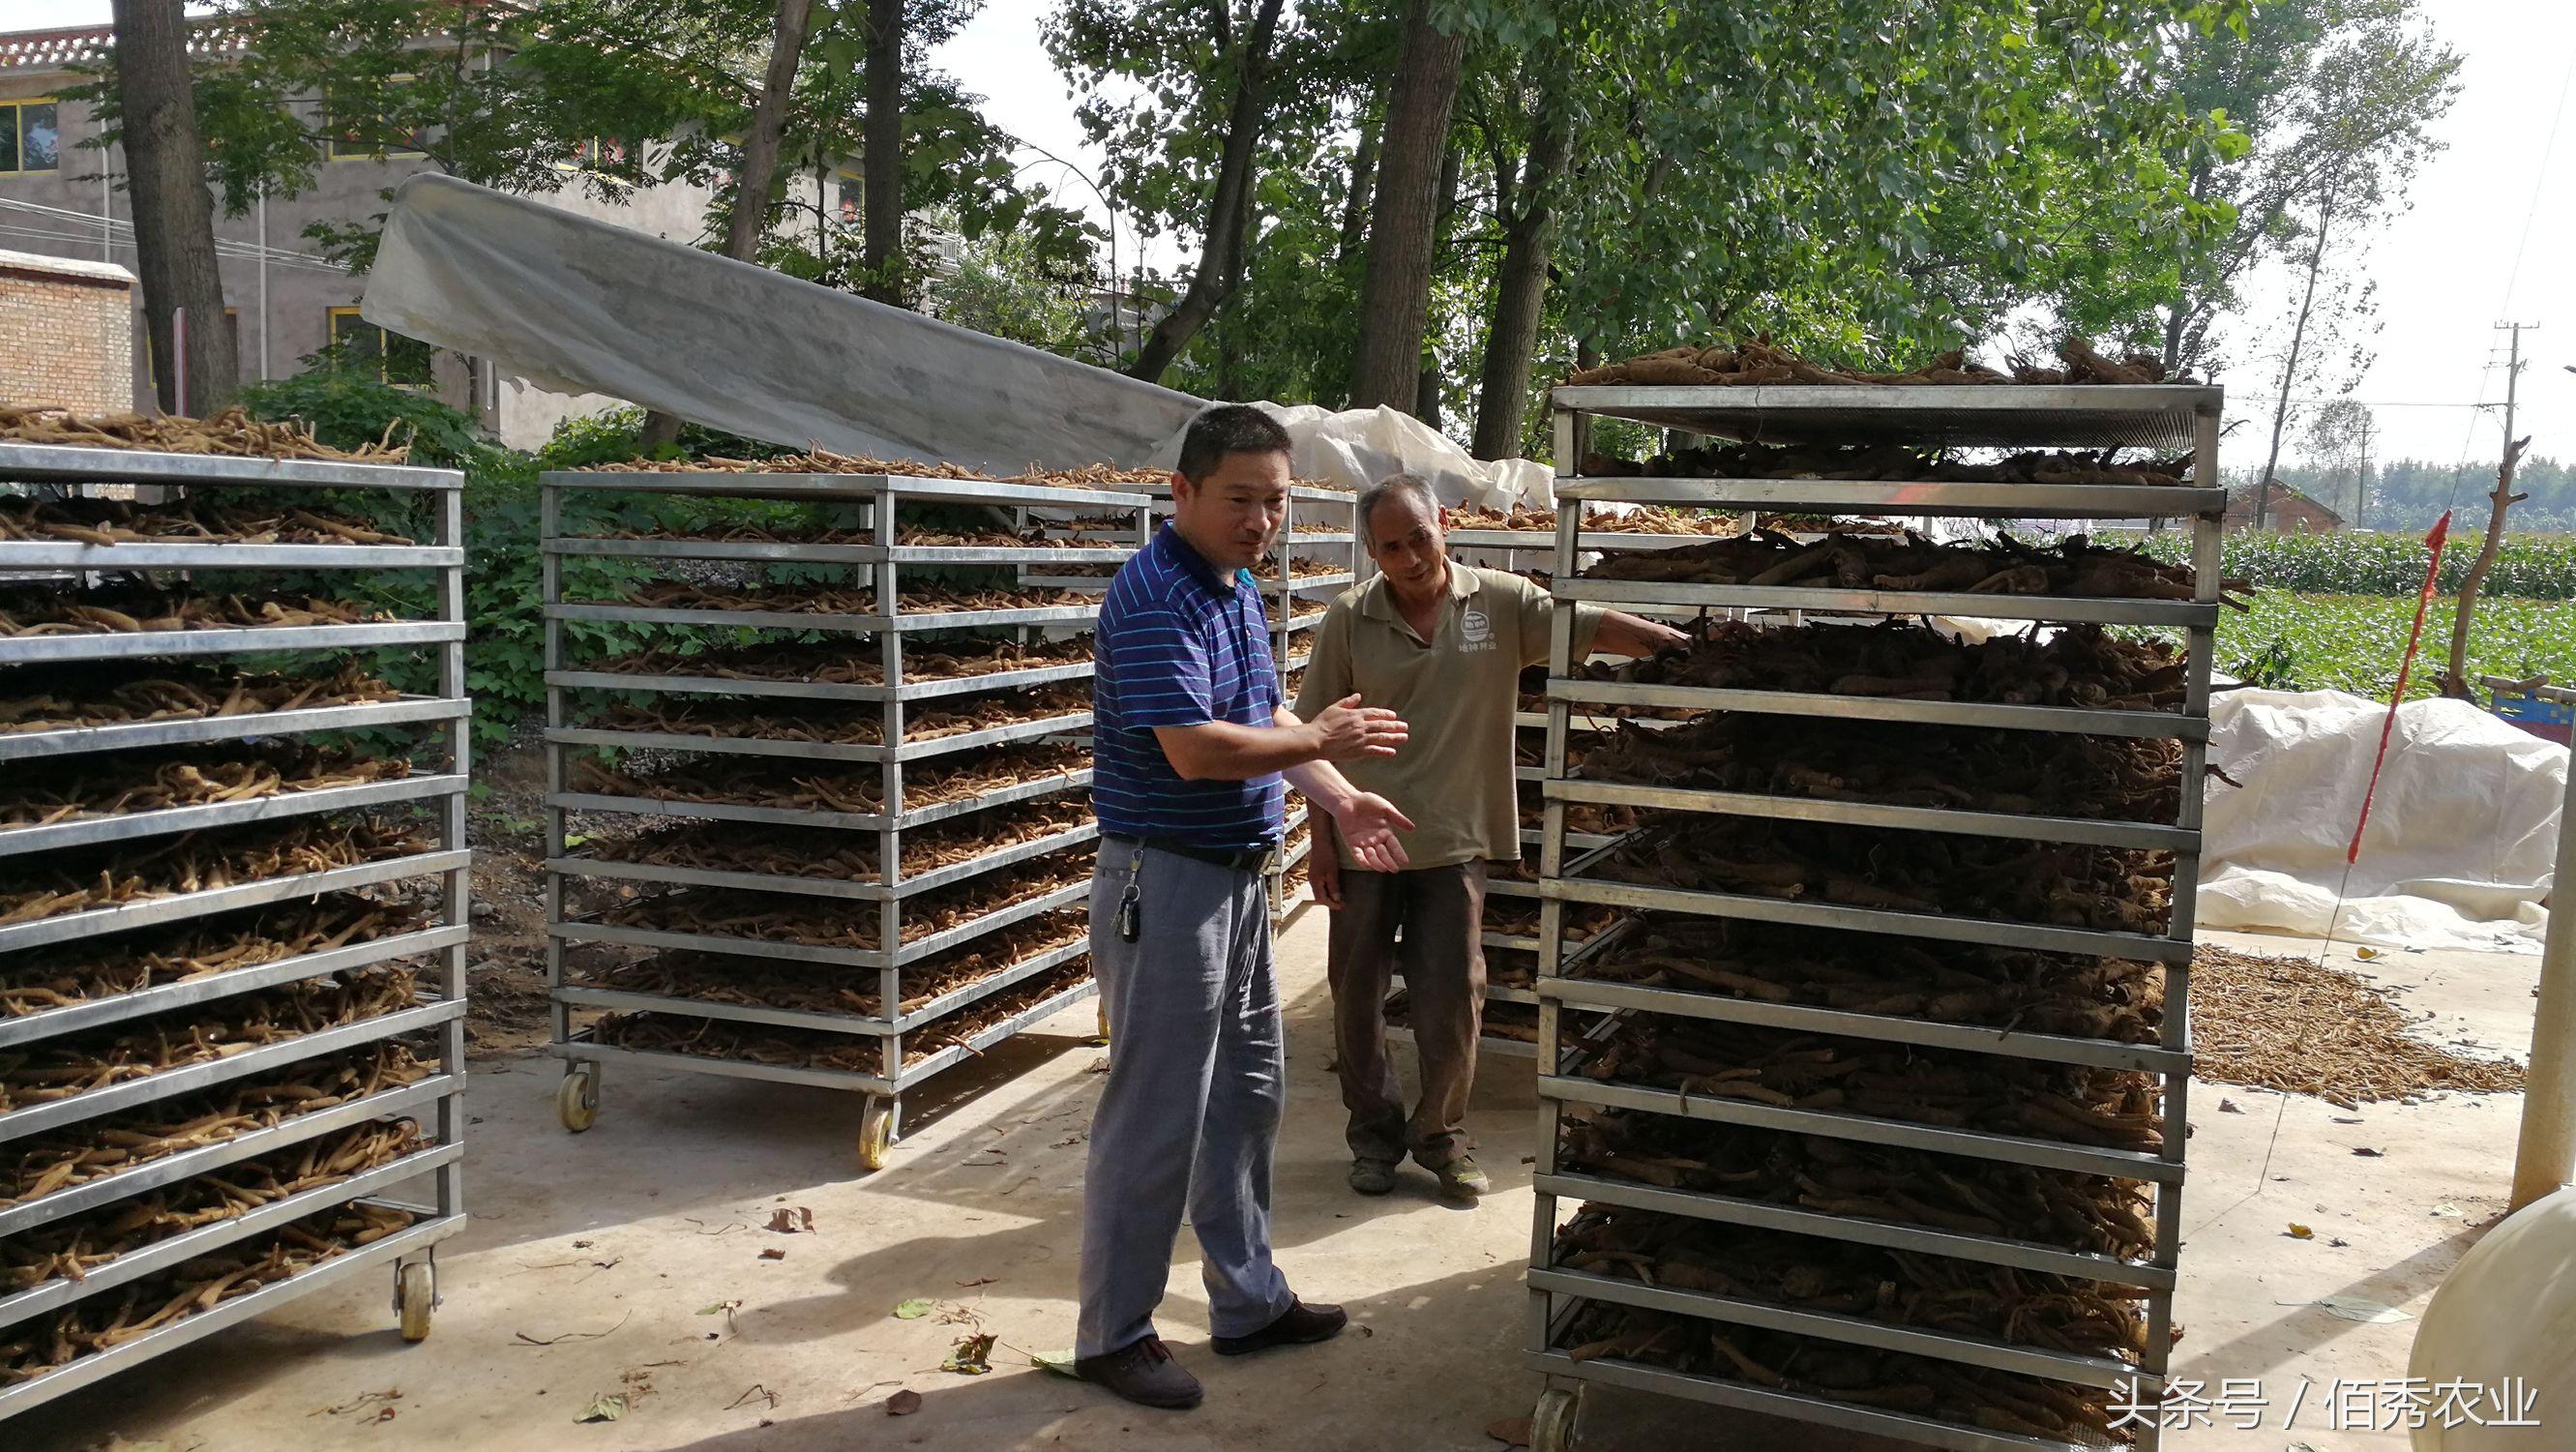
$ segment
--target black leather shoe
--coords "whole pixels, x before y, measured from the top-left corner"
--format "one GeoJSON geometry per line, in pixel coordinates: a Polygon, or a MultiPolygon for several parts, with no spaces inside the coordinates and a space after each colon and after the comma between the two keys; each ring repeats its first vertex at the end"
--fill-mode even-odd
{"type": "Polygon", "coordinates": [[[1203,1388],[1196,1378],[1179,1366],[1159,1337],[1149,1336],[1115,1352],[1076,1360],[1074,1369],[1082,1379],[1097,1384],[1130,1401],[1153,1408],[1187,1409],[1199,1406],[1203,1398],[1203,1388]]]}
{"type": "Polygon", "coordinates": [[[1242,1337],[1213,1337],[1212,1345],[1217,1354],[1227,1356],[1242,1355],[1272,1347],[1318,1343],[1338,1335],[1347,1325],[1348,1317],[1341,1307],[1332,1305],[1311,1305],[1293,1300],[1291,1307],[1266,1327],[1242,1337]]]}

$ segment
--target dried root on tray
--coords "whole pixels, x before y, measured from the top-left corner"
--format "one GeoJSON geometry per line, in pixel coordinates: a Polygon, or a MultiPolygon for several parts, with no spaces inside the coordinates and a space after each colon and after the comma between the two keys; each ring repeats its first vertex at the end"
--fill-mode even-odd
{"type": "MultiPolygon", "coordinates": [[[[1308,579],[1350,573],[1347,560],[1338,562],[1295,554],[1290,560],[1290,575],[1292,579],[1308,579]]],[[[1258,580],[1276,583],[1280,577],[1276,556],[1265,555],[1261,562],[1253,567],[1252,572],[1258,580]]]]}
{"type": "Polygon", "coordinates": [[[0,407],[0,443],[68,445],[193,454],[284,459],[308,459],[397,464],[406,459],[409,445],[392,445],[393,424],[378,443],[347,451],[320,443],[301,422],[260,422],[236,405],[204,418],[79,415],[60,407],[0,407]]]}
{"type": "Polygon", "coordinates": [[[430,841],[409,832],[368,823],[302,819],[286,823],[186,833],[137,850],[129,845],[108,858],[91,851],[18,877],[35,885],[0,890],[0,927],[152,898],[205,891],[415,855],[432,850],[430,841]]]}
{"type": "Polygon", "coordinates": [[[1277,595],[1265,597],[1264,608],[1265,616],[1274,628],[1284,623],[1298,625],[1321,620],[1329,608],[1329,603],[1298,598],[1290,602],[1295,614],[1283,616],[1282,601],[1277,595]]]}
{"type": "Polygon", "coordinates": [[[1928,364],[1899,372],[1857,372],[1823,368],[1773,344],[1766,333],[1734,346],[1676,347],[1569,374],[1566,382],[1577,385],[1736,386],[1892,384],[1896,385],[2057,384],[2130,385],[2193,381],[2187,374],[2167,379],[2162,361],[2152,354],[2136,353],[2117,361],[2102,356],[2079,338],[2069,336],[2057,350],[2064,367],[2051,367],[2016,356],[2009,374],[1971,361],[1959,349],[1940,353],[1928,364]]]}
{"type": "MultiPolygon", "coordinates": [[[[2128,465],[2118,462],[2119,450],[2018,452],[1998,460],[1972,462],[1904,444],[1802,444],[1779,446],[1751,443],[1725,443],[1659,453],[1641,462],[1594,453],[1583,456],[1582,473],[1598,477],[1702,478],[1718,479],[1927,482],[1982,482],[2174,488],[2186,483],[2193,460],[2189,454],[2128,465]]],[[[1764,511],[1763,522],[1777,529],[1803,528],[1788,517],[1764,511]]]]}
{"type": "Polygon", "coordinates": [[[310,901],[245,910],[95,942],[84,942],[0,957],[0,1017],[14,1017],[244,969],[418,930],[428,918],[418,905],[380,903],[356,894],[335,893],[310,901]]]}
{"type": "Polygon", "coordinates": [[[1527,988],[1535,983],[1539,963],[1539,954],[1528,950],[1515,948],[1487,947],[1483,949],[1487,983],[1492,986],[1527,988]]]}
{"type": "MultiPolygon", "coordinates": [[[[1482,921],[1484,931],[1508,936],[1534,938],[1540,934],[1542,904],[1538,899],[1509,896],[1487,896],[1482,921]]],[[[1566,943],[1581,943],[1618,921],[1622,915],[1621,910],[1597,904],[1566,903],[1562,917],[1562,932],[1566,943]]]]}
{"type": "MultiPolygon", "coordinates": [[[[881,1018],[880,973],[873,969],[844,969],[812,964],[781,965],[762,960],[685,950],[664,953],[587,973],[580,985],[712,1003],[881,1018]]],[[[940,996],[986,980],[1038,956],[1088,938],[1088,912],[1077,908],[1041,914],[901,968],[902,1012],[912,1012],[940,996]]]]}
{"type": "Polygon", "coordinates": [[[1648,914],[1617,942],[1567,967],[1568,977],[1788,1004],[2133,1043],[2156,1042],[2162,1023],[2164,976],[2160,964],[1734,920],[1648,914]]]}
{"type": "Polygon", "coordinates": [[[1052,471],[1035,468],[998,480],[959,466],[834,453],[814,447],[804,454],[764,459],[744,459],[710,455],[696,460],[634,460],[593,465],[588,472],[629,473],[766,473],[868,475],[1016,483],[1117,492],[1138,485],[1168,484],[1170,471],[1145,469],[1123,470],[1104,465],[1052,471]]]}
{"type": "Polygon", "coordinates": [[[416,1006],[416,981],[408,968],[382,967],[356,970],[274,986],[141,1021],[0,1051],[0,1112],[68,1099],[96,1090],[395,1013],[416,1006]]]}
{"type": "Polygon", "coordinates": [[[2153,1153],[2163,1144],[2157,1080],[2146,1073],[2051,1063],[1678,1018],[1639,1017],[1623,1020],[1597,1052],[1578,1066],[1583,1077],[1673,1089],[1697,1098],[1733,1099],[1780,1108],[1816,1110],[2153,1153]]]}
{"type": "MultiPolygon", "coordinates": [[[[1695,535],[1721,537],[1738,533],[1744,525],[1739,511],[1712,511],[1643,505],[1620,510],[1585,508],[1580,529],[1586,533],[1631,533],[1657,535],[1695,535]]],[[[1457,505],[1447,511],[1445,529],[1553,533],[1559,526],[1555,509],[1528,506],[1502,510],[1457,505]]]]}
{"type": "MultiPolygon", "coordinates": [[[[705,586],[685,581],[662,581],[641,586],[620,598],[579,602],[583,603],[663,610],[706,610],[852,616],[877,615],[877,596],[872,589],[836,589],[807,585],[773,585],[738,587],[705,586]]],[[[1069,590],[1020,590],[916,585],[903,589],[897,597],[899,615],[1035,609],[1094,603],[1087,597],[1069,590]]]]}
{"type": "MultiPolygon", "coordinates": [[[[882,745],[884,711],[873,703],[793,706],[748,699],[733,701],[657,701],[645,704],[615,704],[593,717],[588,724],[601,729],[660,734],[862,745],[882,745]]],[[[1092,697],[1088,686],[1078,682],[950,701],[936,700],[905,708],[904,740],[909,744],[1090,712],[1092,697]]]]}
{"type": "MultiPolygon", "coordinates": [[[[1641,819],[1636,811],[1628,807],[1593,803],[1570,802],[1565,804],[1565,831],[1571,836],[1614,836],[1633,830],[1641,819]]],[[[1544,804],[1539,783],[1521,782],[1517,792],[1519,826],[1526,832],[1540,831],[1544,823],[1544,804]]]]}
{"type": "Polygon", "coordinates": [[[0,772],[0,829],[34,827],[106,816],[243,801],[403,779],[410,774],[411,762],[399,757],[362,757],[351,752],[296,748],[197,749],[51,763],[0,772]]]}
{"type": "MultiPolygon", "coordinates": [[[[768,1065],[879,1075],[884,1067],[881,1043],[875,1036],[749,1024],[654,1013],[615,1013],[602,1016],[591,1030],[596,1043],[638,1051],[671,1053],[768,1065]]],[[[904,1063],[917,1063],[1087,980],[1090,972],[1085,956],[965,1006],[903,1036],[904,1063]]]]}
{"type": "Polygon", "coordinates": [[[1835,1240],[1779,1233],[1607,1204],[1586,1204],[1557,1232],[1552,1260],[1555,1268],[1791,1308],[2068,1353],[2142,1361],[2149,1332],[2140,1302],[2147,1293],[2130,1287],[1835,1240]]]}
{"type": "Polygon", "coordinates": [[[58,1279],[76,1283],[122,1256],[303,1192],[341,1182],[388,1164],[425,1147],[418,1123],[406,1119],[362,1124],[19,1233],[0,1241],[0,1295],[15,1293],[58,1279]]]}
{"type": "Polygon", "coordinates": [[[0,1330],[0,1386],[25,1382],[90,1355],[105,1351],[269,1285],[279,1283],[337,1257],[410,1227],[412,1214],[387,1206],[349,1203],[293,1221],[274,1231],[201,1255],[133,1283],[0,1330]]]}
{"type": "Polygon", "coordinates": [[[246,598],[236,595],[201,595],[139,587],[78,592],[38,589],[0,590],[0,638],[31,638],[51,636],[344,625],[392,619],[390,613],[349,602],[311,598],[246,598]]]}
{"type": "Polygon", "coordinates": [[[2153,1199],[2142,1182],[1822,1137],[1787,1134],[1625,1109],[1587,1108],[1564,1122],[1558,1151],[1564,1168],[1669,1189],[1709,1192],[1788,1207],[1966,1234],[2013,1239],[2128,1260],[2147,1260],[2154,1250],[2153,1199]]]}
{"type": "MultiPolygon", "coordinates": [[[[687,654],[674,651],[645,651],[601,659],[586,669],[616,674],[863,685],[883,684],[882,668],[874,645],[784,642],[687,654]]],[[[903,677],[908,681],[955,679],[1090,662],[1094,655],[1088,636],[1033,646],[998,639],[922,648],[907,641],[903,655],[903,677]]]]}
{"type": "Polygon", "coordinates": [[[2181,651],[2164,642],[2121,639],[2091,625],[2064,626],[2045,639],[2029,634],[2000,635],[1978,642],[1963,642],[1908,621],[1781,630],[1728,621],[1700,621],[1688,627],[1693,640],[1642,662],[1587,664],[1576,673],[1584,680],[1828,694],[1877,698],[2137,710],[2177,710],[2186,696],[2187,672],[2181,651]]]}
{"type": "MultiPolygon", "coordinates": [[[[747,759],[708,759],[644,772],[605,768],[585,759],[576,766],[576,790],[594,794],[659,800],[869,814],[883,811],[882,775],[873,766],[798,772],[792,763],[747,759]]],[[[907,810],[969,799],[1016,786],[1062,778],[1090,768],[1091,756],[1085,747],[1030,741],[965,755],[970,759],[906,769],[903,802],[907,810]]]]}
{"type": "Polygon", "coordinates": [[[203,1091],[14,1141],[0,1155],[0,1208],[23,1203],[173,1155],[218,1144],[315,1112],[420,1081],[433,1071],[404,1042],[381,1041],[335,1055],[307,1061],[203,1091]]]}
{"type": "MultiPolygon", "coordinates": [[[[878,873],[873,837],[836,829],[775,827],[725,823],[657,825],[629,835],[594,837],[584,850],[598,860],[774,875],[874,882],[878,873]]],[[[1039,798],[903,831],[901,871],[914,877],[1069,830],[1093,820],[1086,804],[1059,798],[1039,798]]]]}
{"type": "Polygon", "coordinates": [[[1845,1343],[1605,1302],[1585,1302],[1556,1344],[1579,1361],[1614,1358],[1750,1384],[1756,1387],[1929,1418],[1967,1427],[2087,1446],[2130,1445],[2136,1438],[2127,1428],[2114,1428],[2108,1391],[1845,1343]]]}
{"type": "MultiPolygon", "coordinates": [[[[1908,532],[1901,539],[1836,531],[1808,542],[1767,527],[1745,536],[1670,549],[1606,555],[1582,574],[1591,579],[1788,587],[1806,585],[1842,588],[2090,598],[2189,600],[2195,596],[2191,567],[2158,562],[2139,550],[2099,548],[2080,534],[2043,549],[2002,534],[1983,544],[1942,544],[1908,532]]],[[[2227,581],[2221,589],[2245,595],[2254,588],[2244,581],[2227,581]]]]}
{"type": "MultiPolygon", "coordinates": [[[[646,930],[845,949],[877,949],[883,916],[878,903],[710,889],[688,889],[619,903],[600,914],[604,923],[646,930]]],[[[1086,880],[1091,872],[1092,850],[1084,848],[1038,857],[908,899],[903,904],[901,929],[904,942],[914,942],[1086,880]]]]}
{"type": "Polygon", "coordinates": [[[144,542],[173,543],[413,545],[410,537],[377,530],[360,520],[328,510],[276,502],[257,505],[192,501],[146,505],[121,500],[79,498],[58,500],[0,499],[0,542],[77,543],[104,546],[144,542]]]}
{"type": "Polygon", "coordinates": [[[215,667],[161,666],[161,673],[146,679],[103,680],[94,665],[73,669],[30,668],[13,682],[12,695],[0,701],[0,734],[170,720],[205,719],[394,701],[401,693],[349,662],[327,676],[301,677],[215,667]]]}
{"type": "Polygon", "coordinates": [[[2181,799],[2181,749],[2174,740],[1920,726],[1798,716],[1716,712],[1669,730],[1623,725],[1614,741],[1576,762],[1582,780],[1931,808],[2166,824],[2176,821],[2181,799]]]}
{"type": "MultiPolygon", "coordinates": [[[[696,528],[667,528],[618,530],[588,537],[625,540],[662,540],[871,546],[877,542],[873,526],[782,528],[740,523],[696,528]]],[[[897,545],[907,547],[1024,549],[1110,549],[1123,547],[1114,539],[1050,533],[1045,525],[1033,525],[1018,531],[1000,529],[964,530],[898,526],[895,535],[897,545]]]]}
{"type": "Polygon", "coordinates": [[[2173,861],[2169,853],[2064,843],[1671,813],[1638,832],[1592,870],[1598,878],[1642,885],[2115,932],[2162,934],[2169,918],[2173,861]]]}

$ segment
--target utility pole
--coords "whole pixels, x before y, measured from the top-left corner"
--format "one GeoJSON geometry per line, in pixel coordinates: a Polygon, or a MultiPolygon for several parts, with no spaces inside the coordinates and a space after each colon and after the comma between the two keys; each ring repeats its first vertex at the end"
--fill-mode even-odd
{"type": "Polygon", "coordinates": [[[2357,474],[2353,523],[2356,528],[2368,529],[2368,478],[2371,438],[2375,425],[2375,417],[2365,405],[2363,410],[2359,466],[2357,474]]]}
{"type": "Polygon", "coordinates": [[[2510,333],[2507,396],[2504,415],[2504,439],[2490,516],[2480,548],[2463,581],[2455,611],[2449,655],[2441,683],[2442,694],[2454,698],[2475,701],[2465,674],[2465,658],[2477,595],[2500,552],[2509,507],[2527,497],[2511,492],[2517,459],[2531,440],[2514,436],[2519,374],[2523,367],[2519,345],[2523,331],[2536,331],[2538,325],[2499,321],[2494,328],[2510,333]]]}

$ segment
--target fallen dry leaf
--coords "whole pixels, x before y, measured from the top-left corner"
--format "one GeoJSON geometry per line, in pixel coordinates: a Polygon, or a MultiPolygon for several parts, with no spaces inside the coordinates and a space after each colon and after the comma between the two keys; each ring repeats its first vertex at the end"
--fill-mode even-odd
{"type": "Polygon", "coordinates": [[[2219,1106],[2220,1113],[2241,1114],[2245,1112],[2235,1101],[2222,1097],[2219,1106]]]}
{"type": "Polygon", "coordinates": [[[2293,1222],[2288,1225],[2286,1233],[2291,1238],[2299,1240],[2309,1240],[2314,1238],[2313,1228],[2303,1224],[2293,1222]]]}
{"type": "Polygon", "coordinates": [[[884,1404],[889,1416],[906,1416],[918,1412],[922,1405],[922,1397],[918,1392],[908,1389],[901,1389],[892,1394],[884,1404]]]}
{"type": "Polygon", "coordinates": [[[611,1394],[597,1397],[585,1411],[576,1418],[576,1423],[583,1424],[615,1421],[622,1418],[627,1408],[626,1398],[621,1395],[611,1394]]]}
{"type": "Polygon", "coordinates": [[[1488,1424],[1485,1429],[1485,1435],[1509,1447],[1526,1447],[1532,1444],[1532,1419],[1528,1417],[1507,1419],[1500,1419],[1488,1424]]]}
{"type": "Polygon", "coordinates": [[[814,1229],[814,1219],[810,1209],[802,1206],[778,1208],[767,1223],[767,1230],[780,1233],[811,1233],[814,1229]]]}
{"type": "Polygon", "coordinates": [[[766,1261],[783,1261],[786,1255],[785,1249],[773,1247],[764,1249],[759,1252],[759,1258],[766,1261]]]}
{"type": "Polygon", "coordinates": [[[960,1337],[955,1344],[950,1355],[941,1364],[940,1370],[966,1375],[981,1375],[990,1371],[989,1354],[997,1338],[992,1332],[960,1337]]]}
{"type": "Polygon", "coordinates": [[[2378,1148],[2357,1146],[2352,1148],[2352,1153],[2356,1156],[2374,1158],[2384,1157],[2384,1151],[2378,1148]]]}

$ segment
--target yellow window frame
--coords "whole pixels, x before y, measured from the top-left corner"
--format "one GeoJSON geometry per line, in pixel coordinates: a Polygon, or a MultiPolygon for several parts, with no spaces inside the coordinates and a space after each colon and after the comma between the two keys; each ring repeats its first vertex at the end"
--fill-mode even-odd
{"type": "Polygon", "coordinates": [[[0,99],[0,112],[5,112],[16,143],[15,155],[22,163],[25,155],[24,108],[50,105],[56,107],[55,160],[51,166],[31,169],[22,165],[0,170],[0,176],[41,175],[58,173],[61,169],[60,158],[61,143],[59,97],[41,96],[0,99]]]}
{"type": "Polygon", "coordinates": [[[355,305],[334,305],[326,308],[327,341],[337,343],[342,339],[341,318],[355,319],[361,328],[371,331],[375,337],[374,370],[378,381],[397,388],[429,389],[435,386],[434,371],[419,380],[397,381],[388,377],[394,342],[398,339],[427,349],[424,364],[431,364],[436,351],[426,344],[365,321],[360,307],[355,305]]]}

